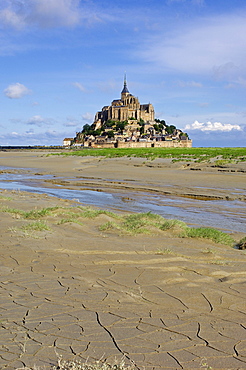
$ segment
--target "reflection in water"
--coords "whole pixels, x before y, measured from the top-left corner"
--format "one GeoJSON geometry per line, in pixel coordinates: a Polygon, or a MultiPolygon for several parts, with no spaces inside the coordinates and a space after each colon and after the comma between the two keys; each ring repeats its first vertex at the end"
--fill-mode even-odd
{"type": "Polygon", "coordinates": [[[50,176],[43,177],[36,174],[34,183],[34,176],[25,174],[11,174],[3,173],[0,178],[0,188],[4,189],[26,191],[39,193],[43,193],[65,199],[75,199],[80,203],[114,211],[141,212],[151,212],[159,214],[166,218],[173,218],[181,220],[189,224],[213,227],[234,231],[245,232],[246,217],[245,210],[245,204],[239,200],[233,201],[215,200],[217,201],[207,201],[195,199],[189,199],[178,197],[172,197],[164,195],[154,195],[147,192],[116,192],[112,190],[112,192],[103,192],[92,190],[75,190],[65,189],[61,186],[57,186],[53,188],[40,187],[40,181],[52,177],[50,176]]]}

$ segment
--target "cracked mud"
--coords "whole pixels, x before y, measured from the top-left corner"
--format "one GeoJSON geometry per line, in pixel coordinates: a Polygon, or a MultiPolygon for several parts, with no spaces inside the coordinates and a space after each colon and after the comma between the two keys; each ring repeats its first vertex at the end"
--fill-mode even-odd
{"type": "MultiPolygon", "coordinates": [[[[26,221],[8,213],[1,213],[0,227],[0,368],[6,370],[36,365],[48,370],[57,362],[57,353],[67,359],[111,359],[125,357],[127,363],[134,363],[137,369],[246,369],[246,327],[245,252],[206,240],[182,239],[170,234],[141,235],[133,236],[99,231],[98,224],[108,221],[108,216],[102,215],[93,220],[87,219],[80,225],[73,223],[58,225],[54,219],[47,217],[47,222],[51,229],[27,236],[15,230],[26,221]]],[[[37,194],[2,192],[2,196],[11,196],[9,200],[1,198],[1,205],[25,209],[59,206],[73,206],[73,202],[37,194]]]]}
{"type": "MultiPolygon", "coordinates": [[[[57,353],[67,359],[80,358],[86,360],[104,358],[110,360],[124,356],[129,363],[134,363],[137,369],[201,369],[204,363],[216,369],[242,369],[246,368],[245,281],[245,252],[206,241],[176,238],[170,235],[163,239],[159,235],[119,236],[96,231],[95,220],[85,221],[84,226],[69,224],[60,226],[53,224],[52,231],[44,232],[35,238],[26,238],[8,229],[21,221],[8,214],[2,214],[1,225],[1,260],[0,299],[1,331],[0,368],[12,370],[24,366],[43,366],[48,369],[56,363],[57,353]],[[163,255],[156,251],[163,247],[163,255]],[[171,252],[165,253],[165,248],[171,248],[171,252]],[[213,251],[207,251],[208,245],[213,251]]],[[[18,204],[32,202],[53,205],[65,204],[62,200],[36,195],[12,194],[18,204]]]]}

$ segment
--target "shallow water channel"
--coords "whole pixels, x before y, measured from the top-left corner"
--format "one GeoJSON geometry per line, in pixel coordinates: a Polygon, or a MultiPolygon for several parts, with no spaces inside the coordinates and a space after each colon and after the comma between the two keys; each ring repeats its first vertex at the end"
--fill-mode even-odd
{"type": "MultiPolygon", "coordinates": [[[[53,196],[65,199],[75,200],[84,205],[89,205],[113,211],[140,212],[150,212],[159,214],[168,219],[178,219],[194,226],[202,226],[215,227],[224,230],[239,232],[246,232],[246,211],[245,202],[237,200],[230,201],[224,200],[210,200],[190,199],[182,197],[151,193],[146,192],[122,191],[111,189],[107,191],[89,190],[75,190],[67,189],[60,185],[54,185],[50,187],[45,186],[44,180],[52,179],[52,175],[39,175],[29,172],[28,174],[23,168],[23,172],[19,169],[19,173],[7,173],[5,172],[0,174],[0,189],[16,190],[39,193],[44,193],[53,196]]],[[[0,170],[7,170],[7,167],[0,167],[0,170]]]]}

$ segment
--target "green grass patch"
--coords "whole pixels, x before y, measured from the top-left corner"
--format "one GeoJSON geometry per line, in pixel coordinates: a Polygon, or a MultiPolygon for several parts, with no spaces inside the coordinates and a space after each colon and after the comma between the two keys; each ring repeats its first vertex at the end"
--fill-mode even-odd
{"type": "Polygon", "coordinates": [[[114,218],[118,217],[117,216],[115,213],[105,210],[100,210],[94,209],[90,207],[78,207],[78,208],[80,211],[80,216],[86,218],[95,218],[99,216],[100,215],[106,215],[110,216],[114,218]]]}
{"type": "Polygon", "coordinates": [[[246,236],[242,238],[235,246],[235,248],[242,250],[246,250],[246,236]]]}
{"type": "Polygon", "coordinates": [[[110,221],[109,221],[105,223],[100,226],[99,229],[101,231],[119,230],[121,229],[119,225],[114,222],[110,221]]]}
{"type": "Polygon", "coordinates": [[[246,236],[242,238],[239,242],[239,244],[246,243],[246,236]]]}
{"type": "Polygon", "coordinates": [[[219,230],[212,228],[201,227],[199,228],[190,228],[186,227],[180,236],[182,237],[199,238],[203,238],[211,240],[217,243],[219,243],[232,246],[234,242],[234,239],[229,235],[219,230]]]}
{"type": "Polygon", "coordinates": [[[216,229],[203,227],[197,228],[188,227],[185,223],[179,220],[166,219],[159,215],[149,212],[123,215],[119,215],[109,211],[103,210],[99,210],[88,207],[65,208],[61,207],[50,207],[37,210],[25,211],[13,208],[5,207],[1,207],[0,212],[7,212],[14,215],[18,218],[31,219],[37,221],[24,226],[23,226],[22,230],[27,232],[30,231],[38,231],[49,230],[47,224],[41,218],[53,216],[53,218],[57,218],[56,225],[61,225],[67,223],[76,223],[83,226],[82,220],[86,218],[92,219],[102,215],[107,215],[109,219],[106,223],[102,224],[99,228],[100,231],[116,231],[122,234],[134,235],[141,234],[148,234],[169,231],[176,235],[174,236],[193,238],[204,238],[214,241],[214,242],[232,246],[235,242],[230,235],[216,229]]]}
{"type": "Polygon", "coordinates": [[[53,211],[58,209],[58,207],[47,207],[49,208],[45,208],[38,210],[35,209],[30,211],[24,211],[23,214],[24,218],[27,219],[39,219],[46,216],[52,215],[52,213],[53,211]]]}
{"type": "Polygon", "coordinates": [[[222,165],[222,167],[226,165],[235,163],[235,160],[233,159],[234,160],[230,159],[218,159],[220,160],[216,160],[214,163],[215,168],[216,167],[221,167],[222,165]]]}
{"type": "Polygon", "coordinates": [[[15,227],[10,228],[9,230],[13,233],[15,233],[19,231],[23,232],[25,237],[39,238],[37,232],[48,231],[52,230],[50,228],[44,220],[37,220],[23,225],[19,228],[15,227]]]}
{"type": "Polygon", "coordinates": [[[104,157],[108,158],[127,157],[137,157],[150,159],[152,160],[156,158],[168,158],[175,159],[180,161],[184,161],[207,162],[214,158],[218,158],[218,160],[229,160],[246,161],[246,148],[107,148],[103,149],[91,149],[73,150],[66,152],[48,154],[50,155],[73,156],[83,156],[104,157]]]}
{"type": "Polygon", "coordinates": [[[146,212],[148,213],[143,213],[133,214],[122,216],[116,216],[116,222],[109,221],[99,227],[100,231],[104,231],[117,230],[123,233],[134,235],[134,234],[149,233],[151,228],[157,228],[159,229],[163,219],[163,217],[156,214],[152,214],[151,212],[146,212]]]}
{"type": "Polygon", "coordinates": [[[117,218],[118,216],[112,212],[104,210],[100,210],[94,209],[90,207],[78,207],[73,210],[67,209],[69,210],[63,209],[59,212],[57,212],[57,216],[64,216],[64,217],[56,223],[59,225],[67,223],[76,223],[82,225],[83,223],[79,221],[79,218],[82,218],[93,219],[103,214],[103,215],[107,215],[113,218],[117,218]]]}
{"type": "Polygon", "coordinates": [[[78,220],[78,219],[80,216],[80,212],[76,212],[71,210],[69,209],[65,209],[61,208],[63,209],[58,209],[57,213],[56,211],[55,217],[62,217],[58,222],[57,220],[57,225],[61,225],[67,223],[72,223],[72,222],[81,224],[78,220]]]}
{"type": "Polygon", "coordinates": [[[5,200],[9,201],[13,199],[12,198],[8,196],[6,196],[0,195],[0,200],[4,200],[5,202],[5,200]]]}
{"type": "Polygon", "coordinates": [[[160,228],[160,229],[164,231],[167,230],[174,229],[178,229],[182,230],[187,228],[187,225],[182,221],[174,219],[167,219],[166,221],[165,219],[160,228]]]}
{"type": "Polygon", "coordinates": [[[39,219],[46,216],[51,215],[54,210],[58,209],[58,207],[53,207],[45,208],[38,210],[35,209],[30,211],[26,211],[18,209],[7,207],[1,207],[0,210],[2,212],[4,212],[12,214],[19,215],[26,219],[39,219]]]}
{"type": "Polygon", "coordinates": [[[23,216],[24,215],[24,211],[14,208],[6,207],[2,207],[1,206],[0,211],[4,213],[9,213],[13,215],[23,216]]]}
{"type": "Polygon", "coordinates": [[[117,231],[122,234],[126,233],[132,235],[147,233],[151,234],[155,232],[155,230],[164,231],[168,231],[173,232],[176,236],[184,238],[203,238],[214,241],[214,242],[232,246],[235,242],[233,238],[228,234],[216,229],[203,227],[199,228],[192,228],[187,226],[183,221],[170,219],[172,220],[165,219],[161,216],[156,214],[152,214],[150,211],[146,213],[132,214],[120,217],[115,222],[109,221],[99,227],[100,231],[117,231]]]}
{"type": "Polygon", "coordinates": [[[68,218],[63,218],[57,222],[57,225],[60,225],[68,223],[74,223],[78,224],[82,226],[84,224],[78,220],[77,217],[66,217],[68,218]]]}
{"type": "Polygon", "coordinates": [[[46,231],[50,230],[50,228],[45,221],[41,220],[37,220],[39,221],[34,221],[25,225],[24,225],[20,228],[24,231],[46,231]]]}
{"type": "Polygon", "coordinates": [[[161,223],[163,219],[162,217],[156,214],[152,214],[153,213],[149,212],[145,213],[133,214],[125,216],[122,225],[122,229],[130,233],[136,234],[141,233],[149,233],[150,231],[149,229],[152,227],[160,228],[161,223]]]}

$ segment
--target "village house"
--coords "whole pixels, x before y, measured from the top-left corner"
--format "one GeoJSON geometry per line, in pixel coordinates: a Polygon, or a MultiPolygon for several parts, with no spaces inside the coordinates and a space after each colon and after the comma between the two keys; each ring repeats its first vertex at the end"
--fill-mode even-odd
{"type": "Polygon", "coordinates": [[[63,141],[63,146],[67,147],[71,146],[74,140],[74,138],[64,138],[63,141]]]}

